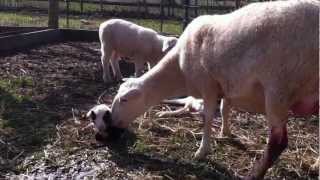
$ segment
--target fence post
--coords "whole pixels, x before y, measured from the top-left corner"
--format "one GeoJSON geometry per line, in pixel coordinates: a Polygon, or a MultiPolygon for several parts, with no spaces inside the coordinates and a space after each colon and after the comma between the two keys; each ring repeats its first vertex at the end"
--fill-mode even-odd
{"type": "Polygon", "coordinates": [[[161,0],[160,5],[160,16],[161,20],[160,25],[160,32],[163,32],[163,20],[164,16],[163,18],[164,11],[163,2],[165,0],[161,0]]]}
{"type": "Polygon", "coordinates": [[[103,4],[102,0],[100,0],[100,10],[102,14],[103,12],[103,4]]]}
{"type": "Polygon", "coordinates": [[[80,0],[80,11],[82,15],[83,13],[83,0],[80,0]]]}
{"type": "Polygon", "coordinates": [[[69,0],[65,0],[66,4],[66,25],[68,29],[69,27],[69,17],[70,5],[70,1],[69,0]]]}
{"type": "Polygon", "coordinates": [[[240,0],[236,0],[236,4],[235,2],[236,6],[236,9],[240,8],[240,0]]]}
{"type": "Polygon", "coordinates": [[[194,11],[196,18],[198,15],[198,9],[199,5],[198,7],[199,3],[198,5],[198,0],[193,1],[195,2],[194,9],[195,7],[194,11]]]}
{"type": "Polygon", "coordinates": [[[185,29],[189,22],[189,14],[188,10],[189,12],[190,1],[188,0],[184,0],[184,11],[185,15],[184,13],[183,26],[183,31],[185,29]]]}
{"type": "Polygon", "coordinates": [[[59,0],[49,0],[49,4],[48,15],[49,16],[48,23],[48,27],[51,28],[59,28],[59,0]]]}

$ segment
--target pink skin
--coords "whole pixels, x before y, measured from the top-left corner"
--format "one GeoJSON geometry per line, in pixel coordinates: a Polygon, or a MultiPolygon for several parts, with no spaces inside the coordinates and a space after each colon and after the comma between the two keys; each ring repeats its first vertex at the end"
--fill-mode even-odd
{"type": "Polygon", "coordinates": [[[305,117],[311,115],[318,115],[319,113],[319,101],[317,100],[304,99],[304,100],[298,102],[293,104],[290,109],[293,112],[294,116],[299,117],[305,117]]]}

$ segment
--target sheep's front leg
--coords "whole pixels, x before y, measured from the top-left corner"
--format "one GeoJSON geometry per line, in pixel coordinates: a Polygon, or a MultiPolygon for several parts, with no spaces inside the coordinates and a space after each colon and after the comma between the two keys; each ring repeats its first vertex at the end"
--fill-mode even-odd
{"type": "Polygon", "coordinates": [[[123,78],[122,74],[120,70],[119,63],[120,58],[115,51],[113,51],[110,61],[111,62],[111,66],[113,71],[114,77],[115,75],[115,80],[118,82],[122,80],[123,78]]]}
{"type": "Polygon", "coordinates": [[[269,140],[266,148],[264,152],[263,156],[260,160],[256,162],[249,176],[244,179],[248,180],[253,180],[262,179],[269,168],[273,165],[274,161],[276,161],[288,144],[287,129],[287,115],[288,109],[285,105],[284,100],[276,96],[266,98],[266,117],[270,133],[269,134],[269,140]]]}
{"type": "Polygon", "coordinates": [[[219,137],[227,137],[231,136],[230,125],[230,118],[231,106],[228,100],[226,99],[222,99],[220,109],[222,117],[222,125],[219,137]]]}
{"type": "Polygon", "coordinates": [[[103,79],[105,83],[109,83],[112,82],[112,78],[111,76],[109,67],[110,63],[109,61],[112,51],[110,47],[105,47],[107,46],[103,44],[105,43],[101,43],[101,60],[103,71],[103,79]]]}
{"type": "Polygon", "coordinates": [[[211,126],[212,120],[214,116],[214,111],[212,110],[216,109],[217,102],[216,98],[211,99],[205,98],[204,99],[204,110],[202,116],[204,120],[204,124],[202,138],[200,146],[194,155],[195,159],[201,159],[205,158],[205,157],[210,150],[210,142],[211,130],[211,126]]]}

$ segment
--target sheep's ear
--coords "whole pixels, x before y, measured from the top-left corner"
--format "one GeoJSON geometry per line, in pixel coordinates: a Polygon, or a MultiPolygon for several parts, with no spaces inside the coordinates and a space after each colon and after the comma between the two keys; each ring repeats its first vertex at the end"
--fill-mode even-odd
{"type": "Polygon", "coordinates": [[[165,52],[173,48],[177,42],[177,38],[166,38],[163,44],[162,51],[163,52],[165,52]]]}
{"type": "Polygon", "coordinates": [[[140,90],[138,89],[132,89],[130,90],[120,97],[120,102],[126,102],[130,100],[133,100],[139,98],[142,94],[140,90]]]}
{"type": "Polygon", "coordinates": [[[96,113],[95,115],[94,111],[89,111],[86,116],[88,117],[86,118],[92,118],[90,119],[94,121],[96,118],[96,113]]]}

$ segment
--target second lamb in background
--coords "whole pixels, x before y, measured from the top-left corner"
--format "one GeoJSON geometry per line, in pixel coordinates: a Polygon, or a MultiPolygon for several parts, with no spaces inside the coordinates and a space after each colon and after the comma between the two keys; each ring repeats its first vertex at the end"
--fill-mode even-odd
{"type": "Polygon", "coordinates": [[[130,59],[135,65],[135,76],[140,76],[144,68],[144,65],[147,61],[150,67],[154,66],[177,42],[177,38],[164,36],[159,34],[155,31],[151,29],[140,26],[131,22],[119,19],[112,19],[102,23],[99,28],[99,36],[101,44],[101,60],[103,68],[103,78],[104,82],[112,82],[113,80],[109,68],[109,64],[111,64],[112,70],[117,81],[122,80],[122,75],[120,71],[118,60],[120,60],[120,57],[126,57],[130,59]]]}

